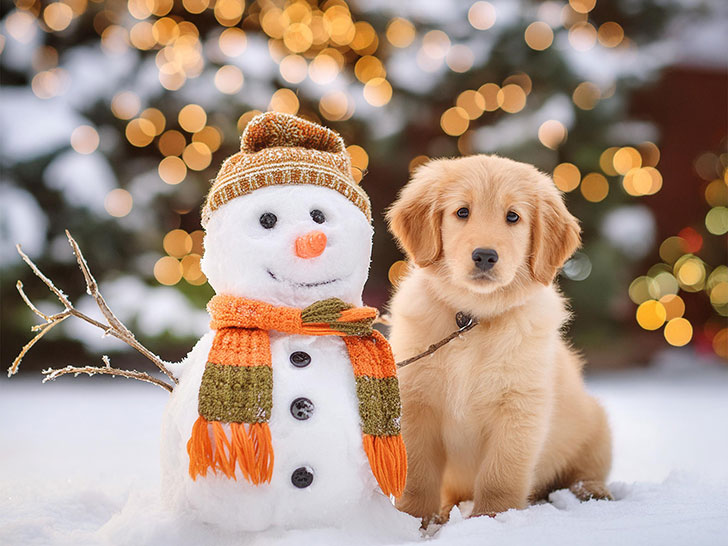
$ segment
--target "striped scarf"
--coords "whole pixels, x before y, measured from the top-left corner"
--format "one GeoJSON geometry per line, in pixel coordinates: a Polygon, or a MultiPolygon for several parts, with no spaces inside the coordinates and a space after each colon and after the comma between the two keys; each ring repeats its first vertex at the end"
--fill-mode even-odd
{"type": "Polygon", "coordinates": [[[258,301],[223,295],[212,297],[207,308],[212,318],[211,327],[216,332],[202,379],[198,400],[199,417],[194,424],[187,448],[190,460],[189,471],[191,477],[206,476],[209,469],[236,480],[236,466],[249,482],[256,484],[271,481],[274,456],[268,422],[271,414],[273,382],[269,330],[311,336],[334,335],[343,337],[355,377],[364,449],[377,482],[386,495],[401,496],[406,476],[406,454],[400,431],[400,413],[401,409],[395,363],[388,342],[372,325],[377,312],[371,307],[356,308],[336,298],[319,301],[304,309],[277,307],[258,301]]]}

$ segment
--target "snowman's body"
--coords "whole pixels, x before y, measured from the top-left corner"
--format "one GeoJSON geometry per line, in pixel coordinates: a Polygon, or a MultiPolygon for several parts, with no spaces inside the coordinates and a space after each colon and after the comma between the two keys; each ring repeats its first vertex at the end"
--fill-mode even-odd
{"type": "MultiPolygon", "coordinates": [[[[236,480],[210,473],[193,481],[189,474],[186,444],[198,413],[198,394],[214,332],[205,335],[178,369],[179,384],[174,390],[164,418],[162,442],[163,491],[175,510],[189,511],[197,518],[229,529],[257,531],[271,526],[302,527],[333,525],[352,512],[394,510],[388,498],[381,493],[364,452],[354,374],[344,341],[336,336],[302,336],[270,331],[271,360],[273,376],[273,405],[269,423],[275,460],[271,482],[253,486],[238,474],[236,480]]],[[[215,292],[263,301],[275,305],[301,308],[326,298],[337,297],[354,305],[361,306],[361,292],[368,273],[372,231],[369,222],[351,202],[334,190],[309,185],[267,187],[231,201],[214,213],[207,227],[203,267],[215,292]],[[326,234],[326,248],[320,256],[305,259],[295,255],[295,240],[313,229],[326,234]],[[260,218],[267,213],[277,216],[274,228],[263,227],[260,218]],[[322,211],[325,222],[313,222],[312,211],[322,211]]]]}

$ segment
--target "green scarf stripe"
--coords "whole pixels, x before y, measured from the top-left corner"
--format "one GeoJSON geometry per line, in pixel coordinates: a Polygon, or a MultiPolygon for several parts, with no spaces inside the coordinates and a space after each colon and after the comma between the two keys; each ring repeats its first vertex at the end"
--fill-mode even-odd
{"type": "Polygon", "coordinates": [[[400,421],[401,405],[399,395],[398,381],[396,377],[376,378],[365,376],[356,377],[356,384],[360,415],[363,433],[378,436],[391,436],[400,434],[400,421]]]}
{"type": "Polygon", "coordinates": [[[209,421],[243,423],[267,422],[270,417],[272,406],[272,393],[273,381],[272,368],[268,366],[254,366],[250,367],[242,366],[223,365],[207,362],[199,392],[199,414],[209,421]]]}
{"type": "Polygon", "coordinates": [[[341,312],[354,307],[337,298],[330,298],[315,303],[303,310],[301,314],[303,324],[318,323],[326,324],[332,329],[343,333],[347,335],[363,336],[371,334],[374,318],[369,318],[351,322],[340,322],[341,312]]]}
{"type": "Polygon", "coordinates": [[[334,323],[339,320],[342,311],[354,307],[337,298],[329,298],[329,299],[318,301],[302,310],[301,315],[303,324],[312,323],[334,323]]]}

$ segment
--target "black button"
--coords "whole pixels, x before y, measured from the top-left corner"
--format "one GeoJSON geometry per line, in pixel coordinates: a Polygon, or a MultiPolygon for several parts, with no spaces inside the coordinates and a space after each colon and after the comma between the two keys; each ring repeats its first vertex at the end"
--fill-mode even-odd
{"type": "Polygon", "coordinates": [[[305,352],[300,351],[296,351],[290,355],[290,362],[296,367],[302,368],[308,366],[311,362],[311,357],[305,352]]]}
{"type": "Polygon", "coordinates": [[[309,399],[304,397],[299,397],[294,400],[291,404],[290,409],[291,414],[298,420],[305,420],[309,419],[312,415],[314,410],[314,406],[313,402],[309,399]]]}
{"type": "Polygon", "coordinates": [[[291,477],[291,481],[294,486],[298,488],[305,488],[311,485],[314,477],[312,469],[305,467],[299,467],[292,473],[291,477]]]}

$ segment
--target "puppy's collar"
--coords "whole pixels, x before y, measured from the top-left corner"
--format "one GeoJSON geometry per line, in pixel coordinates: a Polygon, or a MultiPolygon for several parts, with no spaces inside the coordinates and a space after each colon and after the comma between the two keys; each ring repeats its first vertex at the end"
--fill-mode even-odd
{"type": "Polygon", "coordinates": [[[455,315],[455,320],[458,327],[461,330],[469,326],[473,323],[473,317],[459,310],[455,315]]]}

